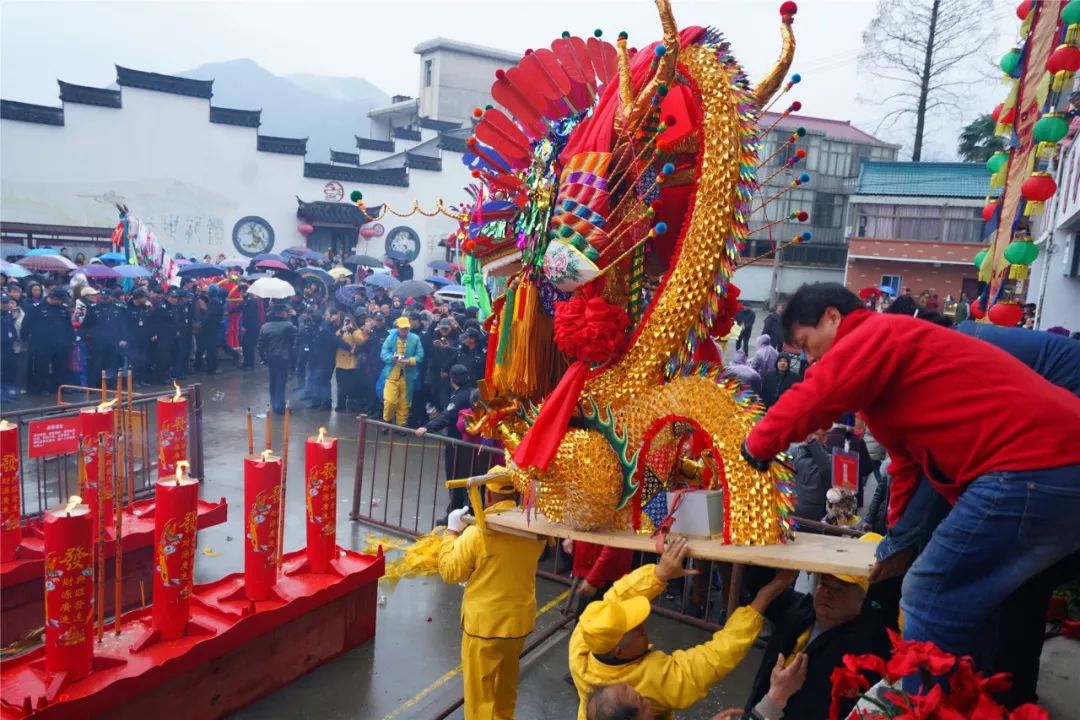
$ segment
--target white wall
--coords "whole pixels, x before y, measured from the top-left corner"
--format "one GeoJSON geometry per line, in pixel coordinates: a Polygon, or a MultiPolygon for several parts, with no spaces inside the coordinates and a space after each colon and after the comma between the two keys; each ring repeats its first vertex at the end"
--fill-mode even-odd
{"type": "Polygon", "coordinates": [[[1071,268],[1075,267],[1075,255],[1080,252],[1080,154],[1074,144],[1060,159],[1056,175],[1058,190],[1048,205],[1048,211],[1040,218],[1034,231],[1040,251],[1039,256],[1031,267],[1027,301],[1038,303],[1038,328],[1045,329],[1056,326],[1063,326],[1073,331],[1080,330],[1080,278],[1069,276],[1071,268]]]}
{"type": "MultiPolygon", "coordinates": [[[[733,281],[740,288],[740,301],[764,303],[768,301],[772,275],[772,266],[770,262],[762,261],[751,265],[745,266],[736,270],[733,281]]],[[[843,268],[817,268],[794,266],[780,266],[777,286],[779,295],[792,295],[802,284],[818,282],[832,282],[843,283],[844,277],[843,268]]]]}
{"type": "MultiPolygon", "coordinates": [[[[116,224],[115,202],[124,202],[137,217],[150,223],[168,253],[238,255],[231,241],[234,224],[245,215],[262,216],[275,230],[275,251],[305,242],[297,231],[296,196],[306,201],[322,201],[326,179],[304,178],[304,157],[256,151],[256,129],[210,123],[208,100],[124,87],[122,110],[67,103],[64,127],[0,120],[0,213],[6,221],[104,227],[116,224]]],[[[457,153],[443,153],[443,172],[410,169],[410,188],[344,183],[346,190],[361,189],[368,206],[387,203],[403,211],[411,208],[415,198],[426,211],[441,197],[450,205],[461,200],[469,177],[457,153]]],[[[416,268],[442,254],[436,243],[457,227],[454,221],[444,216],[429,218],[416,214],[408,218],[387,217],[380,221],[388,229],[407,224],[419,234],[423,246],[416,268]]],[[[382,255],[382,240],[361,241],[361,250],[382,255]]]]}

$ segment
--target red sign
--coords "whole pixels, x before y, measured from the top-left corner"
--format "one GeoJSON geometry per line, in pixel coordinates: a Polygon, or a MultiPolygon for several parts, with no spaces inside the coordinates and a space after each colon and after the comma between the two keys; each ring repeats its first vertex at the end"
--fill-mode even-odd
{"type": "Polygon", "coordinates": [[[859,475],[859,457],[857,453],[838,448],[834,448],[832,452],[832,486],[848,490],[854,493],[858,493],[859,475]]]}
{"type": "Polygon", "coordinates": [[[28,454],[29,458],[35,458],[74,453],[78,451],[79,430],[80,418],[76,417],[49,419],[32,421],[28,422],[28,454]]]}

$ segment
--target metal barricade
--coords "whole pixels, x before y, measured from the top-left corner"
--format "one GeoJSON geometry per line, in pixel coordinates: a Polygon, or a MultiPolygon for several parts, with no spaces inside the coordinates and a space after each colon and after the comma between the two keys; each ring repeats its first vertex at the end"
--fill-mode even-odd
{"type": "MultiPolygon", "coordinates": [[[[39,517],[45,509],[66,501],[71,495],[78,494],[77,451],[34,458],[29,455],[30,423],[77,417],[81,409],[100,405],[100,390],[93,388],[68,388],[67,391],[75,390],[84,392],[88,400],[2,413],[4,420],[18,424],[20,436],[20,479],[23,521],[39,517]]],[[[155,393],[132,393],[132,455],[134,500],[152,496],[157,477],[158,449],[156,408],[158,398],[174,396],[174,390],[155,393]]],[[[191,476],[205,477],[204,471],[201,388],[198,383],[179,390],[188,401],[188,450],[191,476]]],[[[126,409],[129,401],[125,393],[123,401],[126,409]]]]}

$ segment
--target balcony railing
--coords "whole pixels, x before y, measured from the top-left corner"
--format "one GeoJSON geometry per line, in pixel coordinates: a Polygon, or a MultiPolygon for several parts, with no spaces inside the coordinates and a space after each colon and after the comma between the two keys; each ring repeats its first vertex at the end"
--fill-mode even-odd
{"type": "MultiPolygon", "coordinates": [[[[846,263],[848,250],[846,244],[820,244],[813,241],[811,243],[796,245],[783,250],[781,260],[784,265],[792,265],[816,267],[843,268],[846,263]]],[[[745,243],[740,255],[746,259],[757,257],[773,249],[773,244],[763,239],[748,239],[745,243]]]]}

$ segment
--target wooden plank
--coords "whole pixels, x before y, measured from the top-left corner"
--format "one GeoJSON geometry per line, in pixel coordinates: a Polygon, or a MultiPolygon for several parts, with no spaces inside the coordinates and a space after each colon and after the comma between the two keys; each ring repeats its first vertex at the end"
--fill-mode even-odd
{"type": "MultiPolygon", "coordinates": [[[[702,559],[831,574],[844,574],[867,578],[875,560],[874,554],[876,543],[859,541],[849,538],[803,533],[797,533],[794,541],[782,544],[748,546],[726,545],[719,539],[689,538],[691,556],[702,559]]],[[[527,523],[523,511],[517,509],[485,514],[486,523],[492,529],[511,533],[566,538],[639,551],[655,552],[655,541],[651,537],[630,532],[581,532],[553,523],[536,514],[527,523]]]]}

